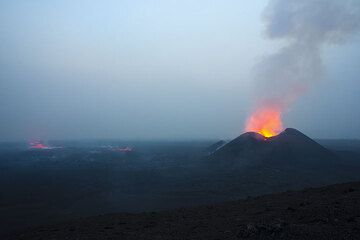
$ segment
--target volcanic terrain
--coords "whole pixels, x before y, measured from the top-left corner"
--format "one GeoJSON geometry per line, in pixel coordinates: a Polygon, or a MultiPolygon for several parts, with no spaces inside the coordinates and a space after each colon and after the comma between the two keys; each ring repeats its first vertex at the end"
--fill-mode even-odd
{"type": "Polygon", "coordinates": [[[137,144],[133,152],[121,152],[95,147],[68,148],[17,151],[11,150],[0,152],[0,164],[6,169],[0,177],[3,193],[0,199],[0,235],[2,240],[9,232],[16,231],[11,239],[287,239],[359,239],[359,191],[360,153],[356,142],[344,149],[341,144],[332,142],[329,149],[296,130],[290,128],[273,137],[266,137],[253,132],[245,133],[230,142],[220,141],[212,145],[208,142],[137,144]],[[320,187],[344,182],[356,182],[318,189],[300,190],[311,187],[320,187]],[[287,191],[298,191],[260,197],[256,196],[287,191]],[[21,230],[30,227],[28,231],[21,230]]]}
{"type": "Polygon", "coordinates": [[[241,135],[212,153],[211,157],[219,160],[226,161],[235,160],[244,164],[254,165],[262,163],[267,164],[277,164],[315,165],[319,165],[332,163],[336,160],[336,156],[330,151],[319,144],[296,129],[288,128],[278,135],[267,138],[260,134],[253,132],[248,132],[241,135]]]}
{"type": "Polygon", "coordinates": [[[45,239],[145,239],[153,240],[158,239],[192,239],[196,240],[235,239],[316,239],[360,239],[360,181],[351,183],[341,184],[319,188],[307,189],[295,192],[288,191],[283,193],[269,195],[214,205],[168,211],[133,214],[124,213],[103,215],[60,224],[37,227],[13,235],[10,239],[22,239],[26,240],[45,239]]]}
{"type": "Polygon", "coordinates": [[[256,189],[273,186],[279,191],[290,189],[299,189],[305,187],[336,183],[342,180],[347,181],[352,179],[345,179],[354,175],[354,168],[359,169],[360,163],[356,160],[343,159],[339,154],[324,147],[296,129],[288,128],[278,135],[271,137],[264,137],[263,135],[253,132],[248,132],[243,134],[212,152],[206,159],[209,164],[209,168],[213,169],[218,172],[229,172],[236,173],[242,176],[242,182],[247,182],[251,185],[253,183],[258,182],[256,189]],[[286,186],[286,189],[276,188],[280,186],[286,186]]]}

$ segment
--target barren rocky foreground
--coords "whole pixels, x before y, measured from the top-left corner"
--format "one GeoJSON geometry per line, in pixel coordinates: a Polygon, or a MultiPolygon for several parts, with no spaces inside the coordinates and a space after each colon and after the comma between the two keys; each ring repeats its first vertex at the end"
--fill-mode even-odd
{"type": "Polygon", "coordinates": [[[353,182],[328,186],[320,188],[312,188],[294,192],[291,191],[219,204],[186,209],[179,209],[168,211],[133,214],[122,213],[97,216],[60,224],[37,227],[16,233],[9,239],[150,239],[204,239],[208,240],[223,239],[349,239],[360,239],[360,182],[353,182]]]}

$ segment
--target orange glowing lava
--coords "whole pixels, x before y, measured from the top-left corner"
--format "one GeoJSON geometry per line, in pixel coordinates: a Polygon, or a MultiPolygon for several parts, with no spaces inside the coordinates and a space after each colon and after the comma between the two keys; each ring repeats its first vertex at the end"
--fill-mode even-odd
{"type": "Polygon", "coordinates": [[[31,140],[29,144],[31,149],[48,149],[49,147],[44,144],[43,143],[39,141],[33,140],[32,142],[31,140]]]}
{"type": "Polygon", "coordinates": [[[276,135],[280,133],[283,129],[281,117],[281,112],[279,108],[273,107],[262,107],[255,111],[248,119],[246,123],[245,130],[245,131],[250,132],[256,132],[266,137],[271,137],[276,135]]]}

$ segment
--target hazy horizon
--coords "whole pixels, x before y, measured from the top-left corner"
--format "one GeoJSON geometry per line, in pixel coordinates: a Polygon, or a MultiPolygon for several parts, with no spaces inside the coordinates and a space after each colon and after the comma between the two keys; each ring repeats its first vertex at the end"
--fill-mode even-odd
{"type": "MultiPolygon", "coordinates": [[[[253,74],[254,66],[267,55],[275,52],[283,47],[284,41],[266,39],[263,13],[269,0],[258,0],[245,3],[233,0],[195,1],[75,1],[31,1],[16,0],[0,3],[0,125],[0,142],[32,139],[57,140],[87,139],[162,140],[232,139],[244,132],[244,124],[253,106],[254,90],[253,74]]],[[[312,138],[333,139],[360,139],[360,80],[360,39],[358,34],[351,37],[342,45],[325,44],[321,49],[324,71],[320,79],[284,113],[284,127],[296,128],[312,138]]]]}

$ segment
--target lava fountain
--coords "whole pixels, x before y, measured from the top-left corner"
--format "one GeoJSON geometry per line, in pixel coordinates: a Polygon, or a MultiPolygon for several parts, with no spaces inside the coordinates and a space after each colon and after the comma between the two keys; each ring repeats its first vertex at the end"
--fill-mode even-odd
{"type": "Polygon", "coordinates": [[[277,107],[269,106],[264,106],[262,107],[257,109],[248,119],[246,123],[245,130],[247,132],[256,132],[266,137],[271,137],[279,134],[283,129],[281,117],[281,109],[277,107]]]}

